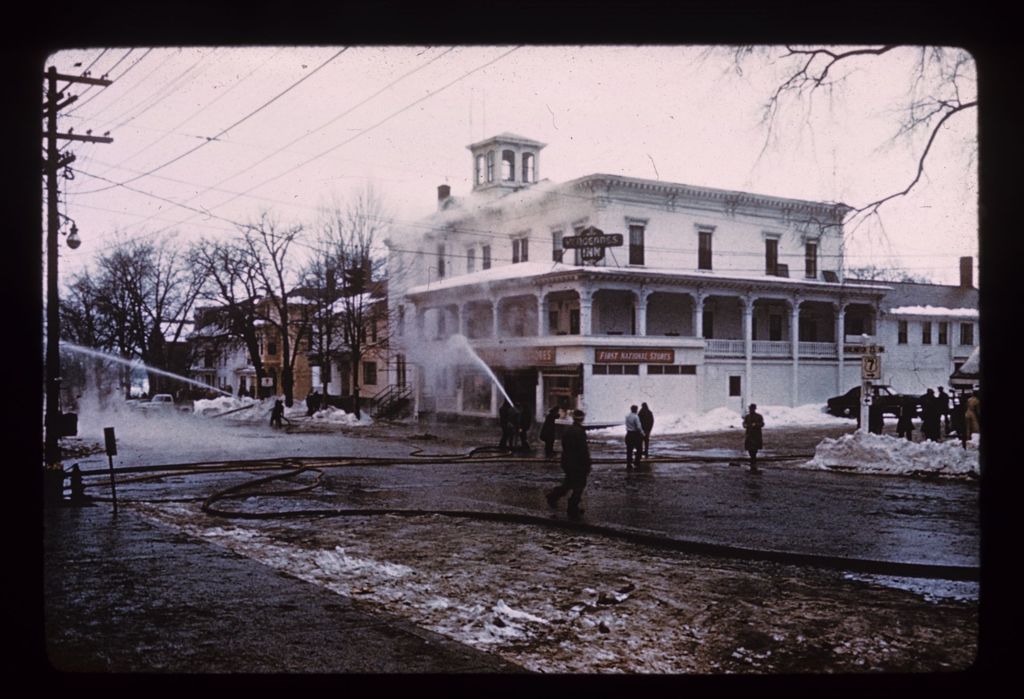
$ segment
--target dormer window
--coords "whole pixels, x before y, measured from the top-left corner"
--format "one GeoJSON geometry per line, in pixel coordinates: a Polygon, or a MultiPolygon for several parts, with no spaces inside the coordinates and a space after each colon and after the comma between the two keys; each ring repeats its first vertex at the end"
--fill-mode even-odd
{"type": "Polygon", "coordinates": [[[515,177],[515,153],[511,150],[504,150],[502,153],[502,180],[508,182],[514,181],[515,177]]]}
{"type": "Polygon", "coordinates": [[[534,153],[523,153],[522,158],[522,181],[525,183],[532,183],[536,181],[536,166],[534,153]]]}
{"type": "Polygon", "coordinates": [[[486,179],[488,183],[494,182],[495,153],[494,151],[489,151],[486,156],[486,179]]]}

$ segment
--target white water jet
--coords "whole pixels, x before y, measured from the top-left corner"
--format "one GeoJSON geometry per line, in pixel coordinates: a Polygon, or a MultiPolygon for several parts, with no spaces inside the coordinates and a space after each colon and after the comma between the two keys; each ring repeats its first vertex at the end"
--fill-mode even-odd
{"type": "Polygon", "coordinates": [[[491,369],[477,354],[469,343],[466,337],[460,334],[454,334],[448,340],[448,344],[454,348],[460,349],[469,355],[486,373],[498,388],[509,403],[513,404],[514,402],[506,391],[501,383],[491,369]]]}
{"type": "Polygon", "coordinates": [[[209,385],[184,376],[150,366],[137,359],[127,359],[95,349],[82,346],[61,340],[60,344],[61,348],[80,354],[99,358],[115,362],[135,368],[141,368],[149,372],[165,376],[231,397],[232,394],[209,385]]]}

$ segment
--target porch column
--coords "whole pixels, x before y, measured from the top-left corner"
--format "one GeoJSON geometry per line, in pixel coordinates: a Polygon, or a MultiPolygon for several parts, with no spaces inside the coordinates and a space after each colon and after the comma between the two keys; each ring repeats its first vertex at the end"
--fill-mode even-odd
{"type": "Polygon", "coordinates": [[[837,372],[836,389],[837,395],[844,393],[843,374],[844,376],[844,354],[845,332],[845,304],[839,301],[836,319],[836,347],[838,360],[837,367],[837,372]]]}
{"type": "Polygon", "coordinates": [[[495,298],[491,298],[492,314],[492,331],[491,336],[496,340],[499,336],[499,320],[498,316],[499,304],[499,300],[495,298]]]}
{"type": "Polygon", "coordinates": [[[579,290],[580,302],[580,332],[581,336],[588,336],[592,334],[592,294],[589,289],[585,290],[579,290]]]}
{"type": "Polygon", "coordinates": [[[792,407],[799,405],[799,314],[801,299],[798,297],[792,300],[791,317],[791,334],[792,370],[792,407]]]}
{"type": "Polygon", "coordinates": [[[704,302],[706,297],[703,292],[698,292],[694,295],[693,324],[693,336],[696,338],[703,338],[703,314],[704,302]]]}
{"type": "Polygon", "coordinates": [[[646,336],[646,324],[647,304],[649,292],[640,291],[638,294],[638,299],[636,307],[636,336],[646,336]]]}
{"type": "Polygon", "coordinates": [[[749,405],[751,392],[752,367],[753,317],[754,301],[753,296],[748,296],[740,298],[743,306],[744,343],[745,365],[745,379],[743,383],[742,396],[742,403],[744,408],[749,405]]]}
{"type": "Polygon", "coordinates": [[[537,303],[537,337],[543,337],[547,335],[547,325],[544,311],[545,307],[544,301],[545,295],[543,294],[536,294],[535,296],[537,303]]]}
{"type": "Polygon", "coordinates": [[[459,306],[459,316],[460,320],[459,325],[459,333],[464,337],[469,338],[469,310],[470,304],[466,303],[459,306]]]}

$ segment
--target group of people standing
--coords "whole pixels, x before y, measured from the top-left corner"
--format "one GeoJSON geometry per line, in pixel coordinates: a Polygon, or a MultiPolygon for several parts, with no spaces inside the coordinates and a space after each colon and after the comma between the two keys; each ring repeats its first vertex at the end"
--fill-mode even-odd
{"type": "MultiPolygon", "coordinates": [[[[914,420],[920,407],[921,425],[920,429],[925,440],[942,441],[942,432],[947,436],[956,434],[964,447],[974,434],[980,432],[980,397],[977,391],[972,392],[970,396],[962,395],[956,398],[947,393],[943,387],[939,387],[937,395],[933,389],[928,388],[925,394],[917,398],[911,396],[905,397],[900,407],[899,416],[897,423],[897,436],[913,442],[914,420]]],[[[872,432],[881,433],[881,422],[879,418],[870,427],[872,432]]]]}
{"type": "Polygon", "coordinates": [[[649,458],[649,452],[650,436],[653,429],[654,419],[653,413],[644,401],[639,409],[635,404],[630,406],[630,411],[625,418],[626,436],[625,435],[627,471],[631,471],[634,467],[639,468],[641,458],[649,458]]]}
{"type": "Polygon", "coordinates": [[[528,433],[532,423],[532,416],[528,407],[520,403],[511,403],[506,399],[499,409],[498,414],[501,431],[501,439],[498,448],[513,450],[520,449],[525,450],[529,449],[529,442],[528,433]]]}

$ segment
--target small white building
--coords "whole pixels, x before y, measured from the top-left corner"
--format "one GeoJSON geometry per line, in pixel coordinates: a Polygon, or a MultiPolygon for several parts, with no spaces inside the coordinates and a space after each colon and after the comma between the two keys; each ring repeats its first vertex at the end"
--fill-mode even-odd
{"type": "Polygon", "coordinates": [[[470,145],[474,187],[467,196],[452,196],[447,186],[438,187],[438,211],[389,238],[389,311],[394,323],[391,340],[396,380],[413,386],[418,413],[494,417],[503,398],[491,374],[511,397],[538,416],[553,406],[586,410],[588,423],[619,423],[632,403],[647,402],[656,413],[698,412],[724,406],[740,411],[749,403],[794,405],[821,402],[860,383],[860,345],[880,342],[880,311],[892,285],[843,279],[842,222],[849,209],[844,204],[807,201],[603,174],[589,175],[561,184],[539,179],[541,142],[506,133],[470,145]]]}

